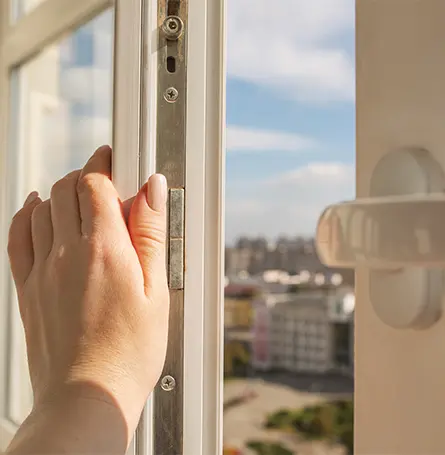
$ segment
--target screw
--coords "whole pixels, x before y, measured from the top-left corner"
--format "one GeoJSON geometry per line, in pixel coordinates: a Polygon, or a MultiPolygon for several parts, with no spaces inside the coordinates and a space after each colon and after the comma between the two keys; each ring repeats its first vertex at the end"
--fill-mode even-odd
{"type": "Polygon", "coordinates": [[[161,387],[163,390],[168,392],[173,390],[174,389],[176,385],[176,381],[172,376],[168,375],[165,375],[161,380],[161,387]]]}
{"type": "Polygon", "coordinates": [[[177,89],[173,87],[171,87],[167,89],[164,94],[164,97],[167,102],[172,103],[176,101],[178,99],[179,93],[177,89]]]}
{"type": "Polygon", "coordinates": [[[164,33],[166,38],[170,40],[177,40],[181,36],[184,27],[183,22],[178,16],[168,16],[164,21],[162,25],[162,30],[164,33]]]}

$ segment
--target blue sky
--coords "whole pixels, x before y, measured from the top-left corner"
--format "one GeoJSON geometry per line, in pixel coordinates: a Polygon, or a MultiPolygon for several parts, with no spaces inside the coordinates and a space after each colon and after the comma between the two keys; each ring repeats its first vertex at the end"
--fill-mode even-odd
{"type": "MultiPolygon", "coordinates": [[[[271,239],[281,235],[313,235],[318,217],[326,205],[354,197],[355,170],[354,165],[355,145],[354,104],[354,0],[228,0],[227,30],[227,148],[226,171],[226,238],[229,245],[240,235],[263,235],[271,239]]],[[[112,68],[111,59],[112,39],[112,14],[108,11],[83,27],[61,47],[67,68],[61,74],[63,95],[73,106],[74,120],[70,127],[73,131],[72,137],[77,138],[74,166],[84,162],[84,155],[96,145],[109,141],[110,127],[112,68]]]]}
{"type": "Polygon", "coordinates": [[[226,165],[226,236],[229,244],[239,235],[263,235],[272,238],[281,234],[294,235],[311,235],[314,231],[318,215],[327,204],[354,197],[355,114],[354,95],[354,0],[275,0],[271,10],[271,2],[266,0],[228,0],[227,160],[226,165]]]}

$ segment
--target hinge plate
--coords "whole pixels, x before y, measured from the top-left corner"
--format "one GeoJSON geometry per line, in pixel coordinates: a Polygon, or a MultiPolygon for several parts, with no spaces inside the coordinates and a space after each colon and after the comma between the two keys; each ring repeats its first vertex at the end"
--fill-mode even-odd
{"type": "Polygon", "coordinates": [[[169,286],[171,290],[180,290],[184,288],[184,212],[185,206],[184,193],[184,189],[170,189],[169,198],[169,236],[168,269],[169,286]]]}
{"type": "Polygon", "coordinates": [[[158,24],[159,38],[158,57],[157,130],[156,171],[166,176],[169,188],[168,258],[168,274],[170,293],[170,307],[169,334],[167,354],[163,372],[154,393],[153,439],[154,443],[153,451],[154,455],[183,455],[183,387],[184,306],[185,202],[186,136],[187,64],[187,26],[188,0],[158,0],[158,24]]]}

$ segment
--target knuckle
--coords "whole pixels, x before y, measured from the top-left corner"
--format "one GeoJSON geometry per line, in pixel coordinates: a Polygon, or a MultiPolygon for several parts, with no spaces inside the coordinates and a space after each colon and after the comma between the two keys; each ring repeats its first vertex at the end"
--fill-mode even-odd
{"type": "Polygon", "coordinates": [[[133,228],[133,234],[139,239],[143,240],[144,242],[154,246],[164,247],[166,243],[166,231],[164,226],[159,223],[150,222],[145,224],[141,223],[135,228],[133,228]]]}
{"type": "Polygon", "coordinates": [[[50,212],[50,200],[46,200],[37,206],[33,211],[31,216],[33,224],[36,220],[39,220],[43,218],[43,217],[47,217],[50,212]]]}
{"type": "Polygon", "coordinates": [[[107,188],[107,181],[106,177],[100,174],[92,173],[91,174],[87,174],[80,178],[78,182],[77,187],[79,193],[86,193],[92,195],[103,193],[107,188]]]}
{"type": "Polygon", "coordinates": [[[97,177],[93,174],[89,174],[82,176],[79,180],[77,186],[78,191],[81,193],[93,193],[98,190],[97,189],[98,185],[97,181],[97,177]]]}
{"type": "Polygon", "coordinates": [[[68,188],[69,186],[69,182],[65,179],[61,179],[58,181],[52,186],[51,191],[51,198],[65,192],[68,188]]]}
{"type": "Polygon", "coordinates": [[[80,172],[78,169],[69,173],[63,178],[59,180],[52,186],[51,193],[51,197],[63,193],[67,191],[72,191],[73,186],[75,185],[79,176],[80,172]]]}
{"type": "Polygon", "coordinates": [[[161,247],[164,247],[166,242],[166,233],[162,226],[158,226],[156,225],[151,227],[150,235],[149,236],[151,241],[155,244],[161,247]]]}
{"type": "Polygon", "coordinates": [[[31,224],[33,231],[37,226],[39,230],[44,226],[51,225],[52,222],[51,217],[51,211],[50,200],[46,200],[37,206],[33,211],[31,217],[31,224]]]}
{"type": "Polygon", "coordinates": [[[73,171],[68,173],[65,177],[65,179],[72,181],[73,180],[77,181],[81,173],[81,170],[79,169],[73,171]]]}
{"type": "Polygon", "coordinates": [[[90,263],[94,263],[103,262],[103,260],[106,255],[106,248],[103,241],[101,235],[95,234],[88,237],[83,237],[83,247],[88,257],[90,263]]]}
{"type": "Polygon", "coordinates": [[[52,250],[47,259],[47,269],[49,273],[49,276],[56,277],[61,277],[63,281],[68,275],[72,274],[72,270],[73,262],[77,260],[76,254],[78,253],[78,249],[77,245],[66,244],[64,245],[55,245],[52,250]]]}

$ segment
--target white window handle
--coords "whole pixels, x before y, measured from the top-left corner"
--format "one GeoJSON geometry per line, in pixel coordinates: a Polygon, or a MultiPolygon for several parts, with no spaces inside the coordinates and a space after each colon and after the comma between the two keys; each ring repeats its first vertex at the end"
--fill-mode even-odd
{"type": "Polygon", "coordinates": [[[371,178],[369,198],[342,203],[328,207],[321,216],[317,227],[316,244],[321,261],[328,266],[346,268],[369,267],[369,297],[377,314],[383,322],[395,328],[427,328],[439,319],[442,311],[443,283],[443,271],[445,265],[445,177],[441,167],[426,150],[410,148],[390,152],[377,164],[371,178]]]}
{"type": "Polygon", "coordinates": [[[381,269],[396,269],[408,267],[445,268],[445,194],[436,194],[427,195],[397,196],[363,199],[342,203],[328,207],[320,218],[317,230],[317,246],[321,260],[327,265],[344,268],[353,268],[360,265],[381,269]]]}

